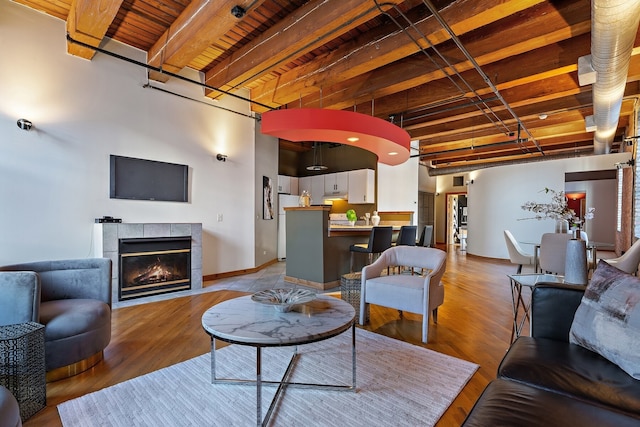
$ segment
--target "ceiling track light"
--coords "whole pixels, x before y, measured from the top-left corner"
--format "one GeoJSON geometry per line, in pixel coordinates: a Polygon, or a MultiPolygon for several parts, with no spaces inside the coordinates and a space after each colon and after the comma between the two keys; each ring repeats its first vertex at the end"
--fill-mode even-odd
{"type": "Polygon", "coordinates": [[[26,119],[20,118],[22,119],[17,120],[17,126],[21,129],[27,131],[31,130],[33,126],[32,122],[26,119]]]}
{"type": "Polygon", "coordinates": [[[218,153],[216,156],[217,161],[226,162],[227,156],[228,155],[218,153]]]}
{"type": "Polygon", "coordinates": [[[246,10],[242,7],[238,5],[236,5],[231,9],[231,13],[234,17],[239,19],[243,17],[246,13],[246,10]]]}

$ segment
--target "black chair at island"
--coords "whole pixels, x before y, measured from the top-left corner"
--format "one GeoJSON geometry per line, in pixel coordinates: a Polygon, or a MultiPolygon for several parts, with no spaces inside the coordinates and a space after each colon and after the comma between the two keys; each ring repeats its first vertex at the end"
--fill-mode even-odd
{"type": "Polygon", "coordinates": [[[368,254],[369,258],[368,264],[373,263],[373,254],[379,254],[390,248],[392,245],[392,239],[393,227],[389,226],[378,226],[372,228],[369,238],[368,244],[356,244],[350,245],[351,258],[350,259],[350,272],[353,272],[354,258],[354,253],[359,253],[368,254]]]}
{"type": "Polygon", "coordinates": [[[409,225],[401,226],[399,233],[394,246],[415,246],[416,242],[417,226],[409,225]]]}

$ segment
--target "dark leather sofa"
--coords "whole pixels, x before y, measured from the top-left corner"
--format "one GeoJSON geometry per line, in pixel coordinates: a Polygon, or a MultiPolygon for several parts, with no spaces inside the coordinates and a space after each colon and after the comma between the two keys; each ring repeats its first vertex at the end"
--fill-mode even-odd
{"type": "Polygon", "coordinates": [[[521,336],[511,346],[498,368],[497,378],[489,383],[467,417],[463,425],[468,427],[481,426],[618,426],[640,426],[640,381],[634,379],[616,365],[597,354],[577,345],[569,343],[569,335],[575,311],[580,304],[585,288],[547,284],[537,286],[533,291],[531,312],[532,336],[521,336]]]}

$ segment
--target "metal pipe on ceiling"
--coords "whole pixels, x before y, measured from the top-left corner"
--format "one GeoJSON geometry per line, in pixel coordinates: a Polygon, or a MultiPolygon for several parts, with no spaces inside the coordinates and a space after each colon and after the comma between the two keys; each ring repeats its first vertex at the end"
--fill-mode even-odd
{"type": "Polygon", "coordinates": [[[508,103],[507,103],[491,80],[482,69],[473,56],[469,53],[460,40],[443,18],[440,15],[436,8],[430,0],[422,0],[427,7],[440,24],[447,32],[453,41],[460,50],[471,63],[490,89],[498,97],[505,108],[517,122],[519,130],[523,130],[534,144],[539,152],[544,156],[545,154],[541,147],[537,141],[524,125],[508,103]]]}
{"type": "MultiPolygon", "coordinates": [[[[453,103],[461,99],[467,99],[466,95],[467,91],[474,94],[474,98],[478,100],[471,105],[475,106],[499,131],[507,134],[511,131],[506,124],[498,116],[488,104],[488,100],[482,98],[475,88],[464,78],[453,64],[438,50],[424,33],[395,5],[387,3],[380,4],[377,0],[374,0],[381,13],[389,17],[418,48],[430,61],[451,83],[461,94],[457,97],[450,99],[448,103],[453,103]],[[440,59],[446,67],[439,64],[436,60],[407,30],[408,28],[403,27],[391,14],[382,10],[382,6],[388,6],[394,9],[419,36],[440,59]],[[454,74],[460,82],[460,85],[454,78],[454,74]],[[466,90],[462,87],[466,86],[466,90]]],[[[404,117],[407,112],[403,112],[400,117],[404,117]]]]}
{"type": "Polygon", "coordinates": [[[612,143],[617,129],[627,77],[630,60],[640,20],[640,0],[592,0],[591,7],[592,18],[591,31],[591,59],[593,68],[596,72],[596,80],[593,86],[593,109],[596,128],[594,136],[594,154],[606,154],[610,152],[612,143]]]}
{"type": "Polygon", "coordinates": [[[260,106],[269,110],[273,110],[273,108],[267,105],[233,93],[226,91],[186,77],[164,70],[160,67],[153,66],[98,47],[96,47],[78,40],[74,39],[67,33],[66,37],[69,42],[88,48],[107,55],[144,68],[153,71],[170,76],[183,81],[198,85],[207,89],[239,99],[260,106]]]}
{"type": "MultiPolygon", "coordinates": [[[[464,55],[484,81],[495,96],[492,100],[497,99],[511,115],[517,124],[518,130],[518,137],[515,141],[523,151],[530,152],[529,148],[523,143],[531,140],[534,144],[538,152],[544,156],[545,154],[538,142],[528,130],[485,73],[477,62],[466,49],[457,36],[438,12],[436,7],[428,0],[422,0],[422,1],[442,27],[449,35],[458,48],[464,55]],[[529,139],[519,138],[522,130],[528,135],[529,139]]],[[[392,5],[391,5],[421,37],[427,44],[441,59],[446,64],[447,68],[452,70],[458,78],[478,100],[474,105],[479,109],[486,118],[498,128],[503,127],[506,135],[514,134],[503,120],[499,118],[492,108],[487,104],[488,100],[482,98],[477,92],[457,70],[437,49],[424,34],[422,34],[414,24],[402,12],[392,5]],[[484,109],[479,106],[483,105],[484,109]]],[[[453,80],[453,76],[437,63],[427,51],[391,15],[385,12],[380,8],[381,12],[387,15],[418,47],[431,61],[456,87],[465,96],[465,91],[453,80]]],[[[404,117],[404,113],[400,113],[400,117],[404,117]]],[[[377,0],[373,0],[378,4],[377,0]]]]}

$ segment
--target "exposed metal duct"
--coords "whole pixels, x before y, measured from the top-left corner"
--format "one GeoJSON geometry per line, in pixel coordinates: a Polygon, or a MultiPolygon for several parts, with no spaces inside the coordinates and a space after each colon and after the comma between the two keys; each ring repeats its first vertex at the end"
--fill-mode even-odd
{"type": "Polygon", "coordinates": [[[590,151],[578,154],[574,153],[561,154],[541,156],[503,161],[499,161],[476,164],[446,167],[441,167],[435,168],[427,165],[427,171],[429,176],[439,176],[452,174],[463,173],[494,167],[530,163],[553,160],[573,158],[592,155],[593,153],[590,151]]]}
{"type": "Polygon", "coordinates": [[[591,57],[592,65],[597,74],[596,81],[593,86],[593,106],[596,129],[594,136],[594,154],[606,154],[610,152],[618,124],[632,50],[638,29],[640,17],[640,0],[592,0],[591,7],[591,57]]]}

